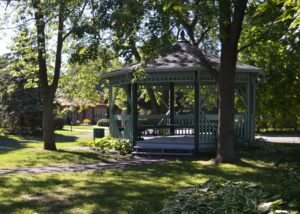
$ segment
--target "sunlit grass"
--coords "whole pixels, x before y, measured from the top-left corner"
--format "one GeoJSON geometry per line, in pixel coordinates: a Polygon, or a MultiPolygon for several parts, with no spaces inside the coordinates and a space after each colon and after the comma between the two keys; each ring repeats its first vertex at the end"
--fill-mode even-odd
{"type": "Polygon", "coordinates": [[[100,155],[90,150],[91,149],[83,150],[75,150],[79,147],[88,147],[88,143],[93,139],[89,136],[87,137],[79,138],[73,135],[67,135],[62,132],[64,131],[57,131],[57,140],[56,145],[58,149],[56,152],[43,150],[43,142],[39,139],[28,137],[23,138],[23,137],[11,135],[0,135],[0,169],[10,168],[25,167],[48,166],[53,166],[67,164],[79,164],[96,163],[101,162],[105,159],[100,155]]]}
{"type": "MultiPolygon", "coordinates": [[[[251,153],[242,155],[240,162],[233,164],[212,165],[212,156],[201,156],[169,161],[161,164],[154,164],[116,170],[109,170],[94,172],[78,172],[31,174],[13,174],[0,176],[0,213],[157,213],[174,193],[181,189],[207,180],[211,178],[222,178],[228,180],[249,182],[260,185],[263,190],[276,194],[286,195],[292,190],[299,190],[299,195],[293,195],[293,198],[300,198],[300,191],[299,182],[289,181],[287,174],[290,168],[299,168],[300,156],[300,144],[281,144],[277,143],[273,145],[281,149],[279,153],[263,155],[251,153]],[[278,191],[286,189],[286,193],[278,191]]],[[[70,150],[70,148],[81,146],[87,146],[91,138],[83,138],[65,134],[59,130],[58,136],[63,137],[57,143],[58,151],[54,152],[42,150],[43,144],[41,140],[26,141],[20,136],[0,136],[0,169],[22,167],[49,166],[69,164],[79,164],[96,163],[108,160],[102,156],[90,150],[70,150]]]]}
{"type": "MultiPolygon", "coordinates": [[[[250,156],[246,158],[251,162],[251,164],[243,160],[235,164],[225,164],[216,166],[209,163],[210,157],[199,160],[192,158],[187,159],[170,161],[166,163],[158,164],[148,165],[120,170],[108,170],[100,172],[62,173],[49,173],[37,175],[19,174],[0,176],[0,210],[4,210],[10,213],[20,213],[21,210],[30,213],[127,213],[157,213],[174,193],[181,189],[207,180],[210,178],[222,178],[228,180],[249,182],[261,185],[263,190],[275,193],[282,180],[285,176],[285,171],[281,169],[273,168],[267,166],[263,167],[255,165],[255,161],[250,156]]],[[[295,184],[290,183],[291,187],[296,188],[295,184]]]]}

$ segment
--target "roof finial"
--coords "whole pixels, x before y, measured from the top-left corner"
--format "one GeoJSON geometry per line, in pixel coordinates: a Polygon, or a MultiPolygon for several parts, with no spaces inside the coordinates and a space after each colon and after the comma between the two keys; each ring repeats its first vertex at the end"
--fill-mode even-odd
{"type": "Polygon", "coordinates": [[[177,41],[180,42],[187,42],[186,38],[185,37],[185,30],[183,29],[181,29],[178,34],[177,41]]]}

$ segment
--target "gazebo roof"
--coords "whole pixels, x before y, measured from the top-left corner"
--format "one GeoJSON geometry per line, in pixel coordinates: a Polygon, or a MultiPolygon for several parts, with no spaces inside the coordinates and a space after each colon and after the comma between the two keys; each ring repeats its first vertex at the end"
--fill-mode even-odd
{"type": "MultiPolygon", "coordinates": [[[[170,71],[174,72],[185,71],[190,71],[194,70],[204,71],[206,70],[202,65],[201,61],[197,55],[194,48],[186,41],[180,40],[175,43],[172,47],[169,53],[155,57],[146,64],[145,69],[146,72],[157,72],[170,71]]],[[[102,74],[102,78],[108,78],[132,72],[133,68],[139,64],[135,63],[120,69],[118,69],[108,73],[102,74]]],[[[250,65],[242,64],[236,64],[236,72],[255,73],[261,75],[262,71],[261,69],[250,65]]],[[[216,56],[209,54],[204,54],[204,55],[211,65],[218,70],[220,66],[220,58],[216,56]]]]}

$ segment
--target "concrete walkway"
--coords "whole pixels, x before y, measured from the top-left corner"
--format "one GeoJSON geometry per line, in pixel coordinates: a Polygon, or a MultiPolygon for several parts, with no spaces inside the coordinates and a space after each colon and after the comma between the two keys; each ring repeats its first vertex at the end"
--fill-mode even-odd
{"type": "Polygon", "coordinates": [[[147,164],[160,163],[167,161],[164,159],[148,159],[140,158],[140,159],[125,161],[116,161],[94,164],[73,164],[58,166],[35,167],[18,168],[10,169],[0,169],[0,175],[19,173],[32,173],[36,174],[43,173],[50,173],[69,172],[73,172],[94,171],[99,171],[109,169],[121,169],[127,167],[139,166],[147,164]]]}
{"type": "Polygon", "coordinates": [[[270,142],[285,143],[300,143],[300,137],[296,137],[282,136],[269,136],[259,135],[255,137],[257,139],[262,138],[270,142]]]}

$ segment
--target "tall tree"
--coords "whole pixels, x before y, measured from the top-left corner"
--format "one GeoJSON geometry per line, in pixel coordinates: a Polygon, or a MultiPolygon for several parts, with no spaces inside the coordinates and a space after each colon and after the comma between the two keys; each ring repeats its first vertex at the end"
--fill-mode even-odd
{"type": "Polygon", "coordinates": [[[230,1],[220,0],[219,3],[219,27],[221,46],[221,53],[220,70],[217,76],[217,80],[219,93],[219,107],[218,140],[218,144],[216,162],[231,162],[237,160],[234,143],[234,98],[235,76],[236,62],[237,64],[238,44],[242,29],[242,25],[247,4],[247,0],[230,1]]]}
{"type": "Polygon", "coordinates": [[[62,61],[62,54],[63,44],[65,40],[72,32],[72,27],[67,33],[64,27],[67,17],[71,15],[76,9],[81,8],[78,14],[79,18],[82,14],[87,3],[80,3],[80,1],[68,2],[59,0],[53,5],[48,5],[40,0],[32,0],[32,6],[34,10],[34,14],[35,24],[37,36],[38,58],[39,69],[38,72],[39,79],[42,91],[43,109],[43,131],[44,149],[51,150],[56,150],[55,138],[54,131],[54,119],[53,110],[54,106],[53,103],[59,80],[60,76],[61,67],[62,61]],[[46,30],[47,18],[52,14],[48,12],[52,9],[52,13],[55,13],[54,9],[58,10],[57,17],[56,30],[57,34],[56,47],[54,67],[52,82],[49,81],[48,72],[49,68],[47,64],[46,55],[47,57],[46,40],[46,30]],[[69,4],[73,6],[73,8],[68,8],[69,4]]]}
{"type": "Polygon", "coordinates": [[[78,0],[68,1],[58,0],[52,1],[32,0],[30,1],[10,1],[10,7],[15,8],[19,15],[17,16],[18,26],[31,26],[29,23],[34,19],[34,28],[30,29],[37,35],[32,39],[35,39],[37,54],[37,62],[38,66],[37,73],[40,88],[41,88],[43,119],[43,131],[44,149],[51,150],[56,150],[54,130],[54,116],[53,112],[54,108],[53,104],[55,95],[60,77],[62,62],[63,49],[67,38],[72,34],[81,30],[78,30],[81,23],[81,19],[84,15],[84,10],[88,4],[88,0],[78,0]],[[56,40],[54,37],[55,34],[56,40]]]}

